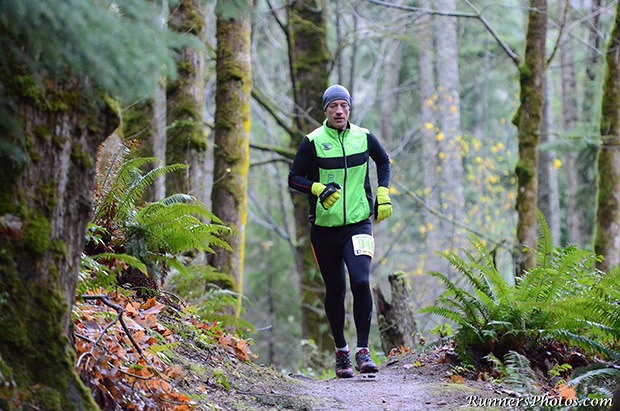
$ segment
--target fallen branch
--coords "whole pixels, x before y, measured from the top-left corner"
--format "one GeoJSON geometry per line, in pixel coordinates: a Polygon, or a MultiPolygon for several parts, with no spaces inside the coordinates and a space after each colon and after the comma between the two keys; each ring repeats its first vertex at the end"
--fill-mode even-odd
{"type": "Polygon", "coordinates": [[[108,324],[102,331],[89,352],[81,355],[78,361],[78,366],[80,361],[86,354],[91,354],[109,328],[118,321],[121,325],[127,336],[136,350],[152,369],[155,373],[160,374],[155,367],[145,355],[134,339],[122,316],[124,309],[120,306],[111,302],[108,296],[104,295],[82,295],[81,298],[86,301],[91,300],[97,300],[102,302],[106,305],[116,310],[118,314],[115,320],[108,324]]]}

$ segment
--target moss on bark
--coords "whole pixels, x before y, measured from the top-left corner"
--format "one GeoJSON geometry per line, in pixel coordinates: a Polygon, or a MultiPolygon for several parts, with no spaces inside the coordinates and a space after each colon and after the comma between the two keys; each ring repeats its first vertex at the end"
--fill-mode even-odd
{"type": "MultiPolygon", "coordinates": [[[[217,16],[217,81],[215,123],[214,174],[214,184],[212,194],[213,211],[224,223],[235,230],[234,234],[227,236],[226,240],[231,246],[233,251],[222,250],[212,256],[210,263],[222,272],[231,274],[235,279],[235,291],[243,295],[243,268],[245,245],[245,230],[247,219],[247,181],[249,169],[250,109],[252,78],[250,50],[250,39],[251,29],[250,20],[241,13],[234,18],[230,19],[217,16]]],[[[235,312],[240,315],[242,299],[240,296],[235,312]]]]}
{"type": "Polygon", "coordinates": [[[601,119],[600,120],[600,130],[602,142],[597,158],[598,174],[597,186],[598,190],[594,242],[594,251],[605,258],[597,264],[599,269],[606,271],[620,262],[620,248],[616,239],[620,236],[620,153],[620,101],[620,2],[617,6],[614,27],[608,45],[608,52],[606,56],[606,63],[603,87],[601,119]]]}
{"type": "MultiPolygon", "coordinates": [[[[167,144],[166,149],[167,163],[183,163],[195,168],[203,166],[203,159],[206,154],[208,133],[204,121],[204,89],[205,85],[204,70],[204,56],[203,51],[187,47],[180,52],[176,65],[178,76],[177,80],[168,83],[166,92],[167,98],[167,109],[169,124],[167,131],[167,144]]],[[[174,30],[195,35],[198,39],[202,39],[205,28],[205,18],[200,0],[182,0],[171,15],[169,25],[174,30]]],[[[192,179],[185,175],[177,174],[166,177],[167,192],[193,192],[200,197],[200,189],[193,186],[192,179]]],[[[200,174],[202,170],[193,170],[200,174]]]]}
{"type": "Polygon", "coordinates": [[[545,46],[547,27],[547,0],[530,0],[530,9],[526,41],[526,48],[524,62],[519,68],[520,92],[520,98],[521,104],[513,120],[518,129],[518,145],[519,159],[515,169],[518,182],[518,189],[516,203],[516,208],[518,213],[517,234],[517,248],[515,252],[515,263],[517,275],[536,266],[535,255],[531,250],[536,248],[538,239],[537,224],[538,181],[537,177],[538,161],[538,147],[542,122],[544,101],[545,51],[545,46]]]}
{"type": "Polygon", "coordinates": [[[108,102],[87,96],[75,79],[70,78],[62,84],[46,81],[39,85],[17,67],[10,67],[9,61],[0,70],[0,82],[6,85],[5,94],[15,108],[15,116],[19,125],[5,134],[10,141],[21,142],[30,161],[2,153],[5,171],[0,178],[0,309],[0,366],[4,384],[0,390],[0,409],[89,410],[98,409],[90,393],[81,382],[74,369],[75,356],[69,340],[70,306],[74,298],[76,280],[85,229],[91,207],[94,173],[94,158],[98,145],[118,124],[117,114],[108,102]]]}

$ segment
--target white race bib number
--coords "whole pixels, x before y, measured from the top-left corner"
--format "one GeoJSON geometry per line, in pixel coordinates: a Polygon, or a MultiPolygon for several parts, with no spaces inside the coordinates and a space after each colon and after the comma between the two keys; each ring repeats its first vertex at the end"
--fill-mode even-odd
{"type": "Polygon", "coordinates": [[[367,255],[373,258],[374,252],[374,239],[371,235],[365,234],[360,234],[352,236],[353,251],[356,256],[361,255],[367,255]]]}

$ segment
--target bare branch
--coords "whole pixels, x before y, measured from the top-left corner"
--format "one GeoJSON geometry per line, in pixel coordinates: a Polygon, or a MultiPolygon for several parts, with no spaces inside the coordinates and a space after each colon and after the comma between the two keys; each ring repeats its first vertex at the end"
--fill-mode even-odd
{"type": "Polygon", "coordinates": [[[263,93],[254,86],[252,89],[252,96],[256,102],[268,112],[280,127],[284,129],[289,135],[304,138],[302,137],[306,135],[292,125],[287,123],[282,119],[280,114],[277,110],[268,100],[264,93],[263,93]]]}
{"type": "Polygon", "coordinates": [[[92,351],[98,344],[103,336],[111,326],[118,321],[121,325],[127,336],[136,350],[143,359],[155,370],[150,361],[145,356],[142,350],[134,339],[123,318],[122,315],[124,311],[123,307],[113,303],[107,295],[82,295],[81,298],[86,301],[91,300],[96,300],[100,301],[107,306],[113,308],[118,314],[115,320],[111,322],[103,329],[89,353],[84,353],[78,361],[78,365],[82,358],[87,354],[92,355],[92,351]]]}
{"type": "Polygon", "coordinates": [[[289,165],[293,163],[292,162],[291,160],[287,158],[270,158],[272,159],[267,159],[262,161],[252,162],[250,163],[250,167],[254,167],[266,165],[279,162],[284,162],[289,165]]]}
{"type": "Polygon", "coordinates": [[[380,0],[368,0],[368,2],[385,7],[398,9],[406,11],[415,12],[422,14],[426,14],[444,16],[453,17],[476,18],[480,16],[472,14],[455,12],[446,12],[418,7],[402,5],[395,4],[380,0]]]}
{"type": "Polygon", "coordinates": [[[473,4],[468,0],[464,0],[474,11],[476,18],[478,18],[487,30],[498,43],[500,46],[516,65],[519,66],[520,62],[520,59],[517,55],[501,38],[495,31],[491,26],[487,19],[483,16],[473,4]]]}
{"type": "Polygon", "coordinates": [[[568,1],[564,6],[562,21],[560,22],[558,35],[555,43],[551,53],[547,60],[546,65],[548,66],[553,59],[559,48],[562,40],[563,34],[567,24],[567,20],[568,12],[570,5],[568,1]]]}
{"type": "Polygon", "coordinates": [[[366,0],[370,3],[386,7],[393,8],[416,13],[440,16],[478,19],[514,63],[518,66],[520,63],[520,59],[517,55],[501,38],[497,32],[493,29],[488,21],[469,0],[464,0],[475,13],[446,12],[418,7],[399,5],[380,0],[366,0]]]}
{"type": "Polygon", "coordinates": [[[268,145],[256,144],[250,144],[250,148],[263,151],[273,152],[278,154],[290,160],[294,159],[296,153],[293,149],[285,147],[281,147],[268,145]]]}
{"type": "Polygon", "coordinates": [[[284,23],[280,21],[279,17],[277,16],[276,11],[269,0],[267,0],[267,3],[270,11],[276,21],[278,25],[282,30],[287,37],[289,35],[288,28],[284,23]]]}
{"type": "Polygon", "coordinates": [[[499,248],[503,248],[509,251],[513,251],[504,244],[509,242],[506,240],[496,240],[483,233],[472,228],[444,214],[440,211],[428,205],[423,199],[400,183],[396,180],[392,178],[391,182],[416,203],[427,210],[432,214],[452,225],[470,233],[474,234],[478,237],[485,240],[499,248]]]}

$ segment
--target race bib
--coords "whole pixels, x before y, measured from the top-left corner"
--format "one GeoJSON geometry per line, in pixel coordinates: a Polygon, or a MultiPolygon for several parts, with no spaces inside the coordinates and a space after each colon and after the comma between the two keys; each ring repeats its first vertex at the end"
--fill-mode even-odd
{"type": "Polygon", "coordinates": [[[367,255],[373,258],[374,252],[374,239],[371,235],[365,234],[360,234],[352,236],[353,251],[355,255],[367,255]]]}

